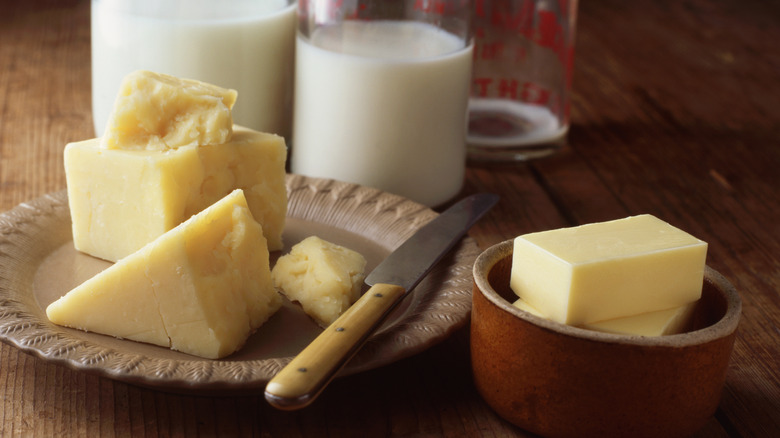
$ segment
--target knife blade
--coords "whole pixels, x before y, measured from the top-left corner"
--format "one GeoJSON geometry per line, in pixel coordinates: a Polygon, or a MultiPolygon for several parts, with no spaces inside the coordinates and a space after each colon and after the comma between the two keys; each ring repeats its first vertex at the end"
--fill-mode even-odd
{"type": "Polygon", "coordinates": [[[265,398],[271,405],[283,410],[293,410],[303,408],[315,400],[337,373],[381,324],[397,304],[414,289],[417,285],[482,216],[498,202],[498,196],[493,194],[476,194],[459,201],[419,229],[384,260],[367,276],[365,282],[372,287],[267,383],[265,390],[265,398]]]}

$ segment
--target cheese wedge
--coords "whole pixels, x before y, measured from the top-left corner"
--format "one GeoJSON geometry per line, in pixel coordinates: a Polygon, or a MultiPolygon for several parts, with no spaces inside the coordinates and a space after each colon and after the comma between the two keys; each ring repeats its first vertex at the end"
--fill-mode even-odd
{"type": "Polygon", "coordinates": [[[237,92],[195,80],[185,79],[147,71],[136,71],[125,77],[121,85],[100,146],[107,149],[144,150],[161,151],[186,146],[212,145],[226,143],[231,139],[233,123],[231,110],[237,98],[237,92]]]}
{"type": "Polygon", "coordinates": [[[701,294],[707,247],[706,243],[650,215],[641,215],[618,220],[529,234],[517,237],[514,242],[513,261],[510,284],[516,294],[548,318],[562,323],[578,325],[678,307],[698,300],[701,294]]]}
{"type": "Polygon", "coordinates": [[[279,258],[272,271],[272,278],[276,287],[280,289],[290,300],[299,302],[306,313],[322,326],[328,326],[334,321],[359,298],[363,281],[366,262],[365,258],[357,252],[321,239],[315,236],[310,236],[292,247],[290,253],[279,258]]]}
{"type": "Polygon", "coordinates": [[[282,236],[287,210],[287,197],[285,179],[286,146],[282,137],[236,126],[232,140],[224,145],[200,146],[187,146],[163,152],[101,149],[97,139],[67,144],[64,157],[74,245],[79,251],[113,262],[125,257],[236,189],[243,189],[253,216],[261,224],[271,252],[282,248],[282,236]]]}
{"type": "Polygon", "coordinates": [[[269,255],[260,225],[253,219],[242,191],[236,190],[216,203],[80,285],[46,308],[47,317],[56,324],[158,345],[205,358],[221,358],[238,350],[250,335],[280,308],[283,299],[274,289],[270,274],[269,255]]]}

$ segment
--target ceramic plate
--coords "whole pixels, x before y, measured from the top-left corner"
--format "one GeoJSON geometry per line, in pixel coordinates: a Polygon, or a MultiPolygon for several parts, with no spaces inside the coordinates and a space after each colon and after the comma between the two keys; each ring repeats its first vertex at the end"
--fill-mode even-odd
{"type": "MultiPolygon", "coordinates": [[[[61,327],[50,323],[45,315],[45,307],[72,288],[110,264],[78,252],[73,247],[70,218],[66,193],[62,191],[22,204],[0,216],[0,339],[46,360],[129,383],[173,391],[222,394],[262,392],[266,382],[322,330],[294,304],[289,302],[253,335],[239,352],[220,360],[203,359],[159,347],[61,327]]],[[[437,215],[434,211],[401,197],[364,187],[335,181],[287,175],[289,200],[288,215],[284,236],[285,249],[272,255],[272,262],[297,242],[310,235],[316,235],[360,252],[367,258],[367,273],[415,231],[437,215]]],[[[451,332],[465,324],[471,309],[471,268],[480,250],[471,238],[465,238],[394,311],[386,322],[341,372],[342,376],[378,367],[417,353],[446,338],[451,332]]]]}

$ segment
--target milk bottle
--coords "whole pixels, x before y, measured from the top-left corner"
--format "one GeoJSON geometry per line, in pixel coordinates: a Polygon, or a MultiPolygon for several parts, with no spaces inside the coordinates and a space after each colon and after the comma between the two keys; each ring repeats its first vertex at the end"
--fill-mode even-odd
{"type": "Polygon", "coordinates": [[[290,136],[295,30],[295,1],[288,0],[92,0],[92,78],[94,126],[97,136],[102,135],[121,80],[128,73],[141,69],[194,79],[237,90],[240,95],[234,107],[234,122],[256,130],[290,136]]]}
{"type": "Polygon", "coordinates": [[[424,21],[410,20],[354,19],[317,27],[309,32],[299,32],[297,39],[293,143],[291,162],[292,172],[362,184],[401,195],[430,206],[438,205],[455,196],[461,189],[465,168],[465,143],[467,108],[471,76],[472,48],[469,39],[424,21]]]}

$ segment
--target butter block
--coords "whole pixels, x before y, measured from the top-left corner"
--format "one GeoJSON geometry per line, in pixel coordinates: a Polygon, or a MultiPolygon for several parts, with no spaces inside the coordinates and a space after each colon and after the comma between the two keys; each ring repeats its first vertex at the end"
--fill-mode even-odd
{"type": "Polygon", "coordinates": [[[100,258],[115,261],[130,254],[236,189],[243,189],[253,216],[261,225],[271,251],[280,250],[287,209],[287,198],[284,168],[287,152],[283,137],[235,126],[232,140],[226,144],[205,146],[186,146],[162,152],[141,150],[102,149],[97,138],[69,144],[65,148],[64,159],[75,249],[100,258]]]}
{"type": "Polygon", "coordinates": [[[237,92],[195,80],[185,79],[147,71],[136,71],[125,77],[121,85],[100,146],[107,149],[146,150],[161,151],[191,145],[211,145],[227,143],[231,138],[233,124],[231,110],[237,98],[237,92]]]}
{"type": "Polygon", "coordinates": [[[292,247],[290,253],[279,258],[272,271],[273,282],[290,300],[299,302],[305,312],[322,326],[328,326],[335,320],[359,298],[363,281],[366,261],[360,253],[311,235],[292,247]]]}
{"type": "Polygon", "coordinates": [[[543,314],[533,307],[528,304],[527,302],[522,299],[518,298],[517,300],[513,302],[513,306],[539,317],[546,318],[543,314]]]}
{"type": "Polygon", "coordinates": [[[49,319],[56,324],[157,345],[205,358],[221,358],[239,349],[250,335],[281,307],[282,299],[273,286],[270,274],[269,255],[261,227],[253,218],[241,190],[236,190],[216,203],[85,282],[47,307],[46,312],[49,319]]]}
{"type": "MultiPolygon", "coordinates": [[[[646,336],[663,336],[685,332],[688,326],[697,302],[693,302],[676,308],[651,312],[604,321],[595,322],[581,325],[580,328],[616,334],[646,336]]],[[[518,308],[539,317],[546,318],[543,314],[522,299],[518,299],[512,304],[518,308]]]]}
{"type": "Polygon", "coordinates": [[[550,319],[567,324],[578,325],[678,307],[698,300],[701,294],[707,247],[706,243],[650,215],[640,215],[617,220],[523,235],[515,239],[510,286],[517,295],[550,319]]]}
{"type": "Polygon", "coordinates": [[[689,323],[697,302],[694,302],[675,308],[645,313],[637,315],[609,320],[583,324],[582,328],[610,333],[645,336],[662,336],[680,333],[684,332],[689,323]]]}

